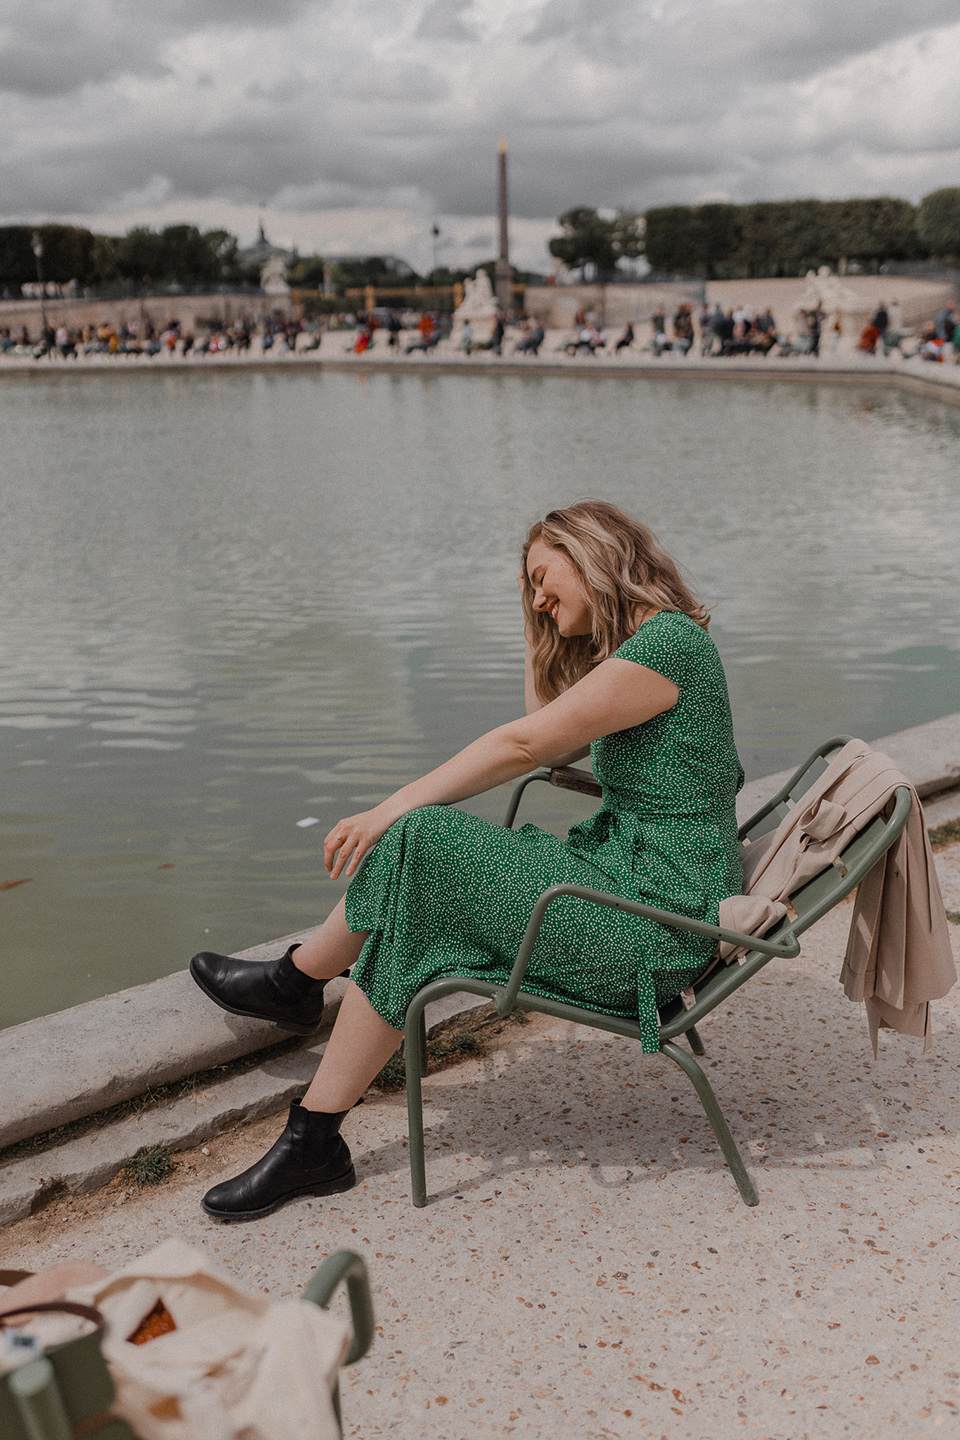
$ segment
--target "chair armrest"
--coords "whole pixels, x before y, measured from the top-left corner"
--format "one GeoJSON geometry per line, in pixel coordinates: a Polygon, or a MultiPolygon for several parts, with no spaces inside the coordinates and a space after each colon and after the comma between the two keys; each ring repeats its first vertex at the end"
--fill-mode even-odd
{"type": "Polygon", "coordinates": [[[628,899],[570,884],[552,886],[541,895],[534,907],[506,987],[496,996],[495,1005],[499,1014],[506,1015],[513,1009],[548,906],[555,900],[564,896],[574,897],[619,911],[652,919],[664,925],[722,941],[776,958],[796,958],[800,953],[800,944],[788,929],[778,941],[770,941],[697,920],[628,899]]]}
{"type": "Polygon", "coordinates": [[[541,767],[518,779],[514,786],[503,823],[505,828],[512,828],[522,796],[527,786],[534,781],[543,781],[560,788],[568,789],[592,796],[601,796],[602,788],[589,772],[570,767],[541,767]]]}
{"type": "Polygon", "coordinates": [[[556,787],[595,797],[602,797],[602,785],[590,773],[571,766],[564,766],[551,769],[549,773],[549,783],[556,787]]]}
{"type": "Polygon", "coordinates": [[[346,1285],[353,1330],[353,1337],[343,1363],[350,1366],[370,1350],[375,1331],[373,1307],[367,1268],[361,1256],[349,1250],[340,1250],[327,1257],[317,1269],[302,1293],[302,1299],[312,1302],[322,1309],[327,1309],[332,1296],[343,1281],[346,1285]]]}

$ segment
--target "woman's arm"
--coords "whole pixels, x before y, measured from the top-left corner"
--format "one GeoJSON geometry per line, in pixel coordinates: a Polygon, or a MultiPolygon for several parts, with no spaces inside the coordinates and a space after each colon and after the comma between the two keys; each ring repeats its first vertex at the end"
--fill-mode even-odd
{"type": "MultiPolygon", "coordinates": [[[[533,648],[529,635],[525,636],[524,680],[525,712],[528,717],[543,707],[543,703],[537,696],[535,687],[533,663],[533,648]]],[[[589,744],[572,751],[556,755],[548,761],[541,762],[552,768],[571,764],[589,754],[589,744]]]]}
{"type": "Polygon", "coordinates": [[[677,685],[658,673],[629,661],[611,657],[557,698],[524,717],[490,731],[424,777],[404,787],[370,811],[340,821],[324,840],[324,863],[333,878],[354,874],[363,856],[396,820],[411,810],[425,805],[454,803],[511,780],[538,766],[558,764],[558,758],[581,755],[592,740],[642,723],[671,708],[680,696],[677,685]]]}
{"type": "Polygon", "coordinates": [[[526,632],[525,637],[524,670],[524,684],[525,712],[527,716],[542,708],[542,703],[537,696],[535,686],[533,664],[533,646],[530,636],[526,632]]]}

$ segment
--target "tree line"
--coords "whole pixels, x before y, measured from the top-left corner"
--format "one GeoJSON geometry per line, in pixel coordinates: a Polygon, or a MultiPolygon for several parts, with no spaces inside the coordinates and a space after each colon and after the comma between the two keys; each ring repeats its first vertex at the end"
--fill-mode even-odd
{"type": "MultiPolygon", "coordinates": [[[[140,226],[119,237],[96,234],[82,227],[51,223],[36,226],[14,225],[0,227],[0,290],[19,295],[22,285],[42,280],[63,284],[74,280],[82,289],[124,284],[185,285],[259,283],[260,264],[244,262],[237,237],[222,229],[202,231],[190,224],[177,224],[158,230],[140,226]],[[38,238],[42,249],[39,275],[34,247],[38,238]]],[[[493,278],[495,260],[464,270],[439,269],[423,277],[403,260],[391,256],[341,257],[333,262],[318,255],[294,256],[287,269],[289,283],[309,289],[329,285],[338,296],[350,287],[380,286],[453,285],[485,267],[493,278]]],[[[513,268],[514,281],[524,283],[545,277],[513,268]]]]}
{"type": "Polygon", "coordinates": [[[696,206],[666,206],[645,212],[645,256],[654,271],[702,276],[709,279],[735,279],[801,275],[824,264],[835,270],[853,265],[873,271],[883,263],[933,259],[955,264],[960,258],[960,187],[934,191],[915,206],[906,200],[889,197],[826,201],[812,199],[741,204],[708,203],[696,206]]]}
{"type": "Polygon", "coordinates": [[[571,269],[601,280],[615,276],[620,260],[644,255],[654,272],[734,279],[800,275],[825,264],[835,269],[853,265],[872,270],[886,262],[931,259],[960,264],[960,188],[944,188],[927,195],[918,206],[890,196],[827,202],[813,199],[743,204],[709,203],[693,206],[674,205],[650,209],[642,216],[625,210],[609,215],[580,206],[559,217],[560,234],[549,241],[549,252],[571,269]]]}
{"type": "Polygon", "coordinates": [[[171,225],[160,230],[137,226],[122,237],[99,235],[81,227],[53,223],[35,226],[13,225],[0,227],[0,288],[19,295],[21,285],[38,281],[38,260],[34,248],[38,239],[41,245],[40,272],[44,280],[63,284],[73,280],[83,287],[107,286],[118,282],[192,285],[259,281],[259,269],[243,265],[237,238],[225,230],[202,230],[190,224],[171,225]]]}
{"type": "MultiPolygon", "coordinates": [[[[624,210],[612,214],[578,206],[559,216],[560,233],[548,242],[549,252],[571,269],[601,280],[615,276],[621,261],[644,257],[655,272],[730,279],[801,275],[824,264],[834,269],[855,265],[869,270],[891,261],[932,259],[960,265],[960,186],[934,190],[917,205],[887,196],[836,201],[805,200],[656,207],[642,215],[624,210]]],[[[259,266],[244,262],[236,235],[180,223],[157,230],[138,226],[121,237],[101,235],[73,225],[0,226],[0,292],[19,294],[23,284],[37,281],[36,238],[42,243],[42,279],[59,283],[75,280],[81,287],[100,287],[116,283],[168,285],[259,283],[259,266]]],[[[293,258],[288,275],[292,284],[311,288],[330,282],[339,293],[351,286],[455,283],[476,270],[438,270],[425,278],[394,257],[373,256],[329,262],[317,255],[293,258]]],[[[516,282],[529,283],[543,278],[533,272],[513,271],[516,282]]],[[[493,260],[481,266],[493,272],[493,260]]]]}

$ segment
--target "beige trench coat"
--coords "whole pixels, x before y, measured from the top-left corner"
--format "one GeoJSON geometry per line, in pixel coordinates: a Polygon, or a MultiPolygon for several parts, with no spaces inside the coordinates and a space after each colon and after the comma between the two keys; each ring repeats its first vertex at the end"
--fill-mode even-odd
{"type": "Polygon", "coordinates": [[[889,758],[871,750],[862,740],[849,741],[776,830],[743,847],[744,895],[727,898],[720,906],[720,925],[751,934],[763,934],[786,913],[789,896],[838,858],[843,849],[870,820],[886,808],[897,786],[909,787],[914,802],[903,833],[859,886],[840,980],[849,999],[865,1001],[872,1044],[876,1056],[878,1028],[887,1027],[930,1041],[930,1001],[946,995],[957,979],[941,893],[920,803],[913,786],[889,758]]]}

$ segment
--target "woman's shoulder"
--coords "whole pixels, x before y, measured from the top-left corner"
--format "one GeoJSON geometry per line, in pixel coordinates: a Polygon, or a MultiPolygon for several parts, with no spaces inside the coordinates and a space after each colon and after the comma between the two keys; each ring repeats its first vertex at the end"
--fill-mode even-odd
{"type": "Polygon", "coordinates": [[[683,611],[663,609],[642,622],[633,635],[625,640],[618,650],[652,647],[658,648],[667,645],[689,651],[714,650],[714,643],[705,629],[683,611]]]}
{"type": "Polygon", "coordinates": [[[676,680],[699,662],[716,653],[714,643],[702,626],[682,611],[661,610],[643,622],[632,636],[628,637],[613,653],[615,657],[632,661],[663,673],[676,680]]]}

